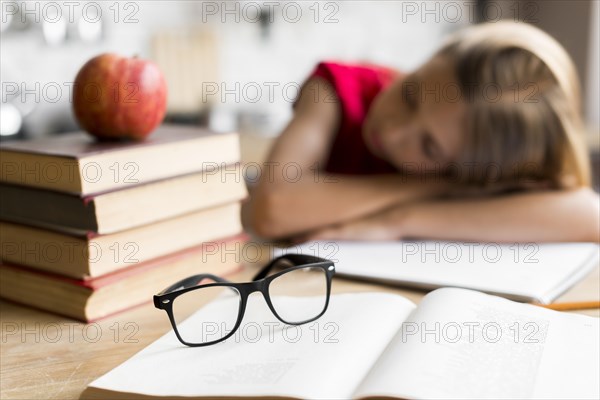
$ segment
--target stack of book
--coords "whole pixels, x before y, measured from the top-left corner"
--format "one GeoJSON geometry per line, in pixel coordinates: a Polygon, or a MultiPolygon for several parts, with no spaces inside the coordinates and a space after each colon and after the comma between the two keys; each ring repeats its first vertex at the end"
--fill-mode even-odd
{"type": "Polygon", "coordinates": [[[216,134],[202,129],[164,125],[143,142],[97,142],[83,132],[36,140],[1,144],[0,150],[0,297],[85,321],[92,321],[152,300],[152,295],[178,280],[197,273],[229,274],[239,268],[239,251],[245,240],[240,219],[240,202],[248,195],[239,166],[239,139],[237,134],[216,134]]]}

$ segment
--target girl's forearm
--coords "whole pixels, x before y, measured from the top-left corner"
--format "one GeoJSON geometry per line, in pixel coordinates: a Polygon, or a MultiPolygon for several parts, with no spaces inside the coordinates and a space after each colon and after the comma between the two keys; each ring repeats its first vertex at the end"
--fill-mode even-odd
{"type": "Polygon", "coordinates": [[[447,240],[466,240],[500,242],[544,242],[583,241],[596,242],[600,241],[600,207],[598,194],[587,188],[557,192],[553,191],[508,195],[494,198],[474,200],[437,201],[398,207],[398,228],[403,238],[425,238],[447,240]]]}
{"type": "Polygon", "coordinates": [[[321,173],[297,181],[281,182],[259,186],[253,194],[251,207],[252,225],[261,236],[276,238],[290,236],[329,225],[340,223],[371,214],[394,205],[433,197],[443,193],[447,185],[442,182],[421,182],[413,181],[399,175],[388,175],[364,177],[337,175],[325,175],[321,173]]]}

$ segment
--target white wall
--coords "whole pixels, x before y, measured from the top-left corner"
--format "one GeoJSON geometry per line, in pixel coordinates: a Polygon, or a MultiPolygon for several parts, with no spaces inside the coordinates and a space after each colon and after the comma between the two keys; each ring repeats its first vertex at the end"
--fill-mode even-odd
{"type": "MultiPolygon", "coordinates": [[[[148,1],[134,2],[138,8],[133,17],[140,22],[127,24],[123,20],[126,14],[135,10],[125,9],[121,1],[119,18],[115,23],[114,1],[100,2],[103,12],[104,40],[92,44],[80,42],[73,33],[74,39],[56,46],[45,45],[39,24],[33,24],[27,29],[20,31],[10,29],[2,33],[1,46],[1,71],[3,81],[24,82],[29,89],[37,81],[43,86],[49,82],[63,83],[72,81],[77,71],[86,60],[100,53],[110,51],[126,54],[138,54],[143,57],[150,57],[150,41],[154,33],[160,30],[187,27],[208,28],[217,32],[219,79],[229,88],[251,82],[300,83],[318,61],[323,59],[362,60],[387,64],[402,69],[411,69],[417,66],[433,52],[445,34],[469,22],[471,15],[464,7],[465,2],[449,2],[455,5],[449,8],[442,2],[382,1],[342,1],[316,3],[320,13],[315,23],[315,2],[294,2],[302,9],[302,15],[296,23],[291,21],[296,18],[295,7],[286,6],[286,2],[271,2],[274,18],[268,38],[262,38],[260,24],[253,21],[256,6],[264,2],[240,2],[162,1],[148,1]],[[225,8],[232,9],[237,4],[238,12],[227,14],[225,8]],[[458,18],[456,5],[463,7],[458,18]],[[213,16],[214,6],[219,9],[213,16]]],[[[71,117],[67,93],[69,87],[64,87],[64,96],[56,103],[41,100],[34,111],[26,118],[27,126],[37,133],[44,133],[51,129],[49,121],[71,117]]],[[[289,104],[281,90],[275,90],[275,101],[271,102],[267,94],[256,103],[242,102],[221,105],[228,110],[264,113],[277,116],[283,121],[289,116],[289,104]]],[[[74,15],[80,18],[83,9],[75,9],[74,15]]]]}

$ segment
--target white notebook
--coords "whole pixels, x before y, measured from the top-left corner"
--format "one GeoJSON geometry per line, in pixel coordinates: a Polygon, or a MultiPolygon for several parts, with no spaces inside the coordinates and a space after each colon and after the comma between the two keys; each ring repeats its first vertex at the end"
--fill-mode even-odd
{"type": "Polygon", "coordinates": [[[330,259],[336,263],[336,274],[406,286],[429,289],[441,287],[459,287],[473,289],[503,296],[517,301],[549,303],[584,277],[598,264],[600,251],[597,244],[588,243],[532,244],[518,244],[502,245],[490,243],[436,242],[379,242],[317,241],[275,250],[274,257],[292,251],[330,259]]]}
{"type": "MultiPolygon", "coordinates": [[[[121,365],[91,383],[81,396],[85,399],[132,399],[169,398],[184,399],[214,397],[276,397],[322,399],[362,398],[384,396],[399,398],[522,399],[528,398],[597,399],[600,395],[600,324],[597,318],[558,312],[464,289],[444,288],[429,293],[418,306],[398,295],[386,293],[359,293],[333,295],[327,313],[317,321],[296,328],[284,325],[275,319],[260,296],[251,296],[238,338],[207,347],[191,348],[181,345],[171,331],[121,365]]],[[[203,321],[217,319],[235,298],[220,298],[197,312],[203,321]]],[[[308,307],[319,298],[305,297],[296,305],[308,307]]],[[[193,316],[183,323],[197,323],[193,316]]]]}

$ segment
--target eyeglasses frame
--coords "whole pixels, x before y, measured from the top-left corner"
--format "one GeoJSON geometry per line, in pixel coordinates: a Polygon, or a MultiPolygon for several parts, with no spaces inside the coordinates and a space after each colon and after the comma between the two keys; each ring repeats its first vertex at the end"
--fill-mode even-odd
{"type": "Polygon", "coordinates": [[[333,261],[311,255],[293,254],[286,254],[272,260],[259,271],[250,282],[232,282],[212,274],[197,274],[181,280],[165,289],[153,297],[154,306],[167,312],[169,320],[178,339],[183,344],[190,347],[200,347],[212,345],[226,340],[232,336],[239,328],[244,317],[249,295],[255,292],[261,292],[269,308],[278,320],[286,324],[296,326],[305,324],[316,320],[322,316],[328,308],[330,296],[332,279],[335,272],[335,265],[333,261]],[[221,338],[206,343],[194,343],[186,342],[180,335],[173,313],[173,303],[176,298],[188,292],[210,287],[227,287],[237,291],[240,297],[240,302],[236,324],[228,334],[221,338]],[[326,277],[326,298],[323,310],[315,317],[299,322],[288,322],[279,315],[273,306],[269,292],[269,287],[272,281],[281,276],[293,271],[310,267],[323,269],[326,277]],[[293,264],[281,271],[267,277],[271,270],[281,264],[293,264]],[[215,283],[197,285],[205,279],[212,279],[215,283]]]}

